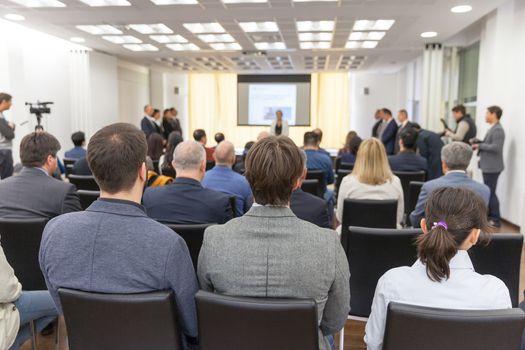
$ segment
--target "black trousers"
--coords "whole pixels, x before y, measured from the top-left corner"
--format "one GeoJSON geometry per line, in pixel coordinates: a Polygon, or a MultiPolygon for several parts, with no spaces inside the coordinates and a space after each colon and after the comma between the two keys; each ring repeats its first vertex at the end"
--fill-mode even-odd
{"type": "Polygon", "coordinates": [[[13,164],[12,151],[8,149],[2,149],[4,150],[0,150],[0,179],[4,179],[13,175],[13,164]]]}
{"type": "Polygon", "coordinates": [[[488,215],[490,219],[496,221],[494,222],[499,222],[501,218],[500,215],[499,201],[496,194],[496,191],[498,179],[501,173],[483,173],[483,177],[484,183],[488,186],[490,190],[489,209],[489,215],[488,215]]]}

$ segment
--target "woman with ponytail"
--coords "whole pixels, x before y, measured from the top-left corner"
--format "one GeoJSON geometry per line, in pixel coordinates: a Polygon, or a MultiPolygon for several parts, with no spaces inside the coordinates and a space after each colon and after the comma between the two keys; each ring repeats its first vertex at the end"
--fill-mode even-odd
{"type": "Polygon", "coordinates": [[[420,221],[423,233],[417,240],[418,260],[410,267],[400,267],[389,270],[378,281],[370,315],[366,327],[365,341],[369,350],[380,350],[382,347],[388,304],[393,301],[407,304],[448,309],[469,309],[476,310],[512,308],[508,289],[502,281],[492,275],[481,275],[475,272],[467,251],[473,246],[486,239],[485,233],[490,229],[487,219],[487,208],[480,196],[470,190],[459,188],[441,188],[432,192],[426,204],[425,217],[420,221]]]}

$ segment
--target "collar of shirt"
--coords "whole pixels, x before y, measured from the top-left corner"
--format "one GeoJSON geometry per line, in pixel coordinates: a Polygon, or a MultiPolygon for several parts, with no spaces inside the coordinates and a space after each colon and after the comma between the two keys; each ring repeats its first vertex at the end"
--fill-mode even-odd
{"type": "MultiPolygon", "coordinates": [[[[470,258],[467,251],[465,250],[458,250],[456,254],[450,261],[449,265],[450,269],[466,269],[474,271],[474,268],[470,258]]],[[[425,266],[419,259],[414,263],[413,267],[420,267],[425,268],[425,266]]]]}
{"type": "Polygon", "coordinates": [[[141,205],[133,201],[129,200],[120,199],[112,198],[99,198],[98,200],[105,202],[121,204],[127,205],[131,205],[136,207],[140,209],[145,212],[145,208],[141,205]]]}
{"type": "Polygon", "coordinates": [[[457,173],[466,174],[466,171],[462,170],[449,170],[446,175],[453,173],[457,173]]]}
{"type": "Polygon", "coordinates": [[[46,170],[44,168],[40,167],[35,167],[35,169],[37,169],[44,173],[46,176],[50,176],[46,170]]]}
{"type": "Polygon", "coordinates": [[[401,123],[401,127],[403,127],[403,128],[407,125],[408,121],[408,119],[406,120],[405,121],[401,123]]]}
{"type": "Polygon", "coordinates": [[[290,208],[290,206],[289,205],[285,206],[271,205],[263,205],[259,204],[254,201],[252,205],[254,207],[268,207],[285,208],[290,208]]]}

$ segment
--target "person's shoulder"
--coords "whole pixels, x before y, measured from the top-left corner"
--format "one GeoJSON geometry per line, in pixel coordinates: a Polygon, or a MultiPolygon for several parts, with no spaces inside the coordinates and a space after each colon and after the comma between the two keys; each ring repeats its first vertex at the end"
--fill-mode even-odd
{"type": "Polygon", "coordinates": [[[213,199],[220,201],[229,200],[229,196],[226,194],[219,191],[208,188],[203,187],[198,191],[201,192],[205,196],[206,200],[213,199]]]}
{"type": "Polygon", "coordinates": [[[326,203],[325,200],[317,196],[307,192],[303,191],[296,191],[292,192],[292,199],[294,196],[302,202],[308,202],[308,205],[321,205],[325,206],[326,203]]]}

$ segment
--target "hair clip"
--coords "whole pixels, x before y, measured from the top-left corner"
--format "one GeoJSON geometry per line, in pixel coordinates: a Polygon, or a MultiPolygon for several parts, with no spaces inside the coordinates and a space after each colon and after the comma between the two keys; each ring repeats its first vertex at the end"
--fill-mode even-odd
{"type": "Polygon", "coordinates": [[[444,221],[440,221],[438,222],[434,222],[432,227],[431,230],[432,230],[440,226],[444,228],[446,230],[448,230],[448,226],[446,222],[444,221]]]}

